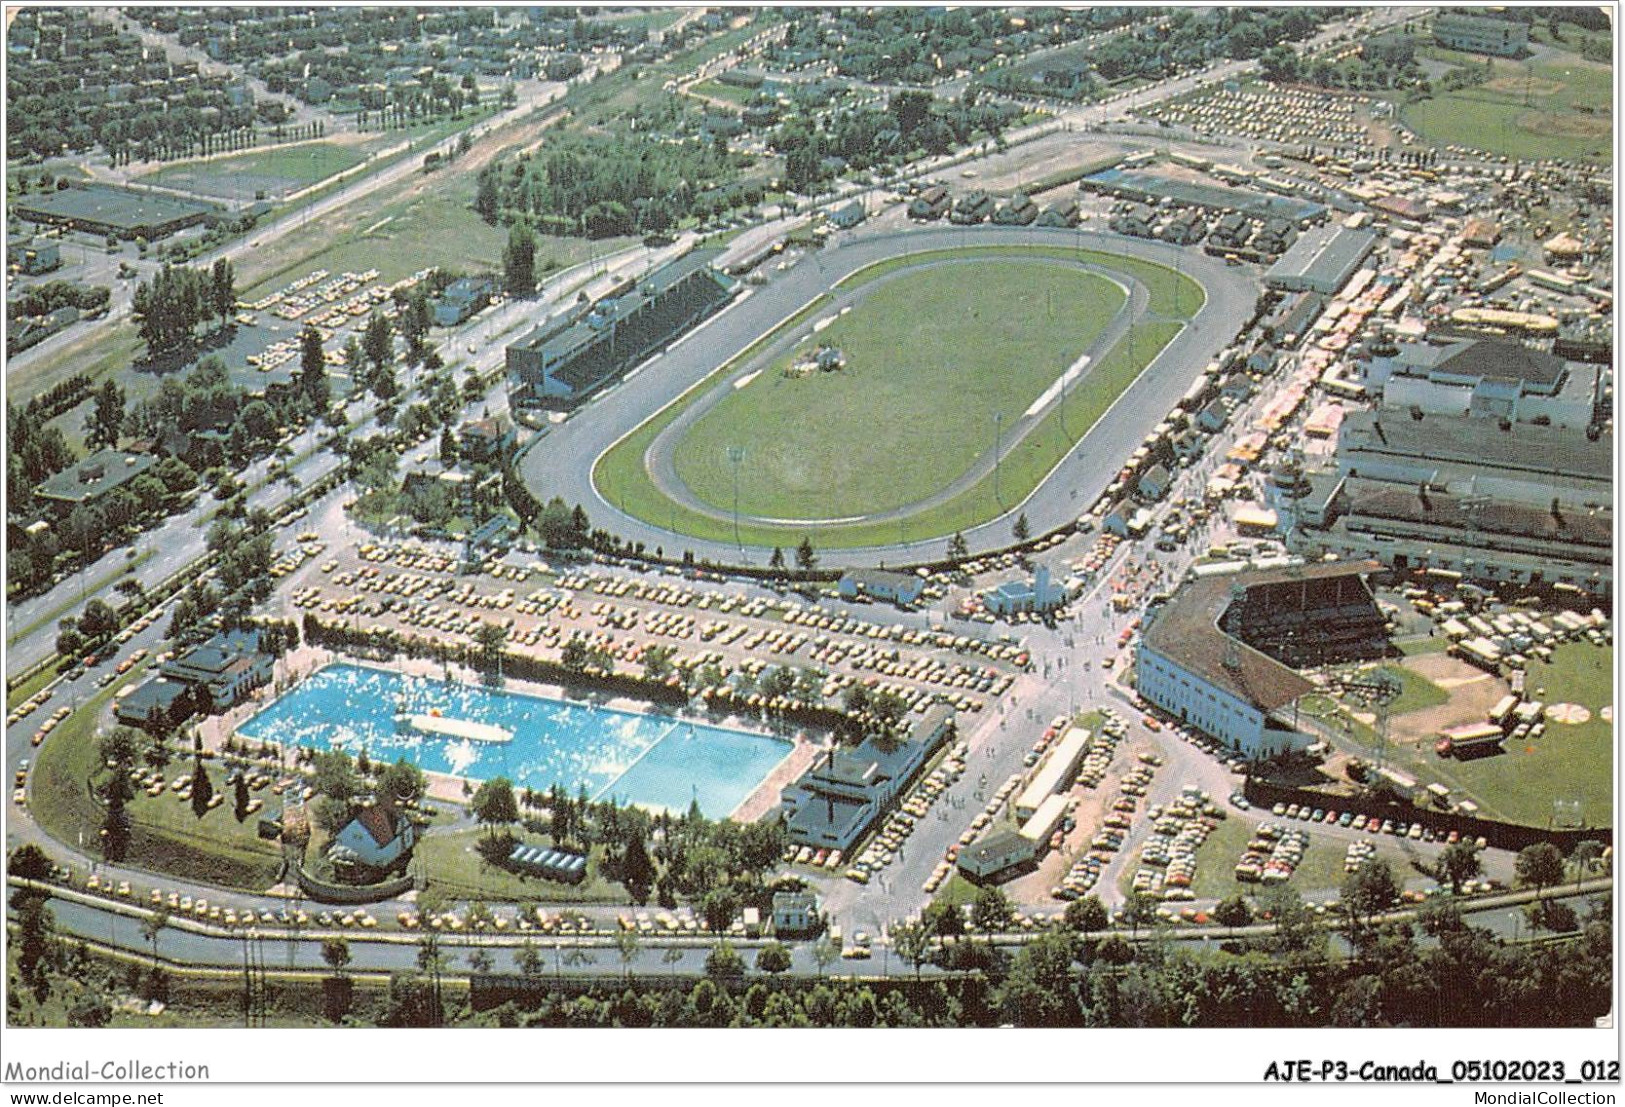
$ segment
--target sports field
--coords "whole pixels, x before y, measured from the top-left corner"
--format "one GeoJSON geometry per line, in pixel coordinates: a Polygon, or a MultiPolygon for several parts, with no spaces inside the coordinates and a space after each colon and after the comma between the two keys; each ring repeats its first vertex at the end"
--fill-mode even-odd
{"type": "Polygon", "coordinates": [[[362,163],[368,152],[365,146],[319,141],[252,151],[230,156],[172,164],[136,179],[139,183],[160,185],[239,202],[253,202],[262,191],[265,198],[275,200],[362,163]]]}
{"type": "Polygon", "coordinates": [[[862,303],[762,371],[747,387],[735,390],[691,427],[675,450],[676,472],[698,499],[731,511],[734,475],[727,448],[743,448],[737,491],[740,512],[775,519],[839,519],[883,511],[928,498],[995,446],[996,416],[1012,429],[1031,403],[1097,338],[1127,301],[1123,289],[1099,275],[1053,263],[1016,260],[944,262],[895,276],[874,288],[862,303]],[[792,375],[792,367],[817,344],[839,349],[845,368],[792,375]]]}
{"type": "MultiPolygon", "coordinates": [[[[1558,158],[1604,162],[1612,159],[1612,67],[1564,52],[1530,62],[1495,60],[1486,83],[1459,90],[1437,92],[1433,97],[1403,106],[1402,120],[1426,139],[1440,144],[1459,144],[1517,159],[1558,158]]],[[[1468,65],[1482,65],[1483,59],[1439,51],[1440,60],[1465,59],[1468,65]]]]}
{"type": "MultiPolygon", "coordinates": [[[[1003,442],[997,482],[991,472],[931,506],[893,518],[845,522],[806,528],[741,520],[738,539],[756,546],[794,546],[805,536],[819,549],[907,543],[965,530],[1002,515],[1028,495],[1179,332],[1206,299],[1196,281],[1155,264],[1096,251],[1057,247],[977,247],[894,258],[870,267],[839,283],[837,292],[848,292],[911,266],[938,261],[975,259],[984,262],[1058,259],[1084,262],[1140,282],[1149,292],[1149,316],[1136,320],[1089,369],[1087,378],[1067,390],[1065,404],[1053,403],[1019,443],[1003,442]]],[[[733,470],[724,443],[712,462],[726,479],[725,510],[697,511],[670,498],[651,478],[648,464],[651,445],[666,428],[776,341],[829,313],[830,297],[821,298],[781,324],[620,441],[596,462],[592,479],[599,492],[619,509],[675,533],[729,542],[736,536],[731,516],[733,470]]],[[[983,433],[965,446],[990,452],[996,428],[990,410],[983,415],[983,433]]],[[[740,464],[742,515],[745,468],[752,455],[747,451],[740,464]]],[[[958,473],[937,473],[938,488],[949,483],[958,473]]],[[[889,441],[897,434],[894,420],[884,426],[889,441]]],[[[1072,361],[1070,357],[1051,371],[1050,380],[1072,361]]],[[[748,392],[765,381],[760,377],[742,390],[748,392]]],[[[828,327],[817,339],[826,342],[828,327]]]]}

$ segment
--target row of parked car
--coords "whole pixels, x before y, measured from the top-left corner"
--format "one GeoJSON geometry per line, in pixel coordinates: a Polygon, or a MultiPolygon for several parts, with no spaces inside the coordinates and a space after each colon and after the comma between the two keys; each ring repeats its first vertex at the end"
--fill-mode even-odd
{"type": "Polygon", "coordinates": [[[1155,805],[1146,813],[1153,821],[1153,833],[1141,850],[1141,866],[1135,874],[1132,885],[1135,891],[1166,901],[1188,901],[1196,898],[1192,887],[1197,871],[1197,851],[1219,824],[1224,815],[1199,788],[1187,784],[1180,797],[1165,806],[1155,805]]]}
{"type": "Polygon", "coordinates": [[[888,817],[879,835],[866,846],[846,874],[848,878],[863,883],[894,859],[918,821],[926,816],[935,800],[965,773],[969,744],[960,742],[937,767],[919,781],[911,793],[888,817]]]}

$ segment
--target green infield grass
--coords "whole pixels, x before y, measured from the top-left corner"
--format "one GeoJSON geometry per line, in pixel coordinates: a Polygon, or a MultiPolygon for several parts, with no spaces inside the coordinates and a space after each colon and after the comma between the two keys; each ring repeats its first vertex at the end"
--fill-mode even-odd
{"type": "Polygon", "coordinates": [[[740,512],[775,519],[837,519],[889,510],[927,498],[995,447],[996,426],[1013,428],[1028,406],[1098,337],[1127,301],[1122,289],[1096,274],[1041,262],[981,260],[933,266],[900,275],[873,290],[868,299],[767,367],[746,387],[735,390],[691,426],[674,452],[676,472],[699,500],[730,511],[735,481],[729,448],[743,449],[736,485],[740,512]],[[846,360],[841,370],[793,373],[816,345],[834,347],[846,360]]]}

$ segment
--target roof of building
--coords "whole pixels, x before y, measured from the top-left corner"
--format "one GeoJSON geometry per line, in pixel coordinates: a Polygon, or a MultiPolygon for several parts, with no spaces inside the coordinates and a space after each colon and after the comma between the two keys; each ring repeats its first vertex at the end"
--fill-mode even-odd
{"type": "Polygon", "coordinates": [[[1503,427],[1499,420],[1472,416],[1428,415],[1419,420],[1402,413],[1357,410],[1345,417],[1339,434],[1338,457],[1346,466],[1358,469],[1360,455],[1402,461],[1433,462],[1460,467],[1461,475],[1497,469],[1598,482],[1610,481],[1612,473],[1612,439],[1606,434],[1593,441],[1582,432],[1572,429],[1513,422],[1503,427]]]}
{"type": "Polygon", "coordinates": [[[1350,515],[1393,520],[1451,530],[1509,535],[1549,544],[1554,548],[1571,545],[1611,548],[1613,533],[1612,509],[1601,507],[1593,509],[1560,504],[1555,513],[1549,504],[1541,505],[1487,497],[1469,498],[1430,489],[1424,498],[1420,487],[1412,484],[1352,477],[1343,484],[1350,515]]]}
{"type": "Polygon", "coordinates": [[[188,686],[184,683],[156,678],[142,683],[132,692],[118,701],[116,714],[122,718],[148,719],[156,713],[167,713],[188,691],[188,686]]]}
{"type": "Polygon", "coordinates": [[[1453,343],[1431,367],[1433,372],[1501,381],[1549,384],[1556,382],[1563,374],[1566,363],[1563,359],[1515,341],[1498,339],[1483,339],[1453,343]]]}
{"type": "Polygon", "coordinates": [[[997,831],[984,838],[972,842],[961,851],[960,860],[968,861],[977,866],[1004,859],[1014,850],[1026,852],[1031,850],[1033,845],[1032,841],[1022,836],[1015,829],[997,831]]]}
{"type": "Polygon", "coordinates": [[[47,478],[37,487],[37,494],[43,498],[70,503],[79,503],[94,500],[144,473],[156,463],[151,456],[124,453],[113,449],[104,449],[47,478]]]}
{"type": "Polygon", "coordinates": [[[385,804],[376,804],[360,811],[353,820],[363,827],[379,848],[387,847],[399,834],[403,821],[392,806],[385,804]]]}
{"type": "Polygon", "coordinates": [[[450,283],[441,295],[443,300],[469,303],[483,295],[489,295],[494,289],[494,282],[488,277],[462,277],[450,283]]]}
{"type": "Polygon", "coordinates": [[[1231,575],[1199,578],[1182,586],[1145,628],[1141,645],[1264,712],[1275,711],[1314,690],[1315,686],[1298,672],[1223,631],[1218,622],[1232,602],[1232,590],[1279,583],[1323,580],[1375,571],[1379,566],[1374,562],[1343,562],[1253,570],[1231,575]]]}
{"type": "Polygon", "coordinates": [[[1340,283],[1372,248],[1378,238],[1372,231],[1352,230],[1335,223],[1304,234],[1285,252],[1266,274],[1266,281],[1277,281],[1290,279],[1321,283],[1340,283]]]}
{"type": "Polygon", "coordinates": [[[880,587],[891,589],[898,589],[918,587],[921,583],[918,577],[891,570],[858,568],[849,570],[845,573],[843,579],[850,581],[854,584],[865,588],[880,587]]]}

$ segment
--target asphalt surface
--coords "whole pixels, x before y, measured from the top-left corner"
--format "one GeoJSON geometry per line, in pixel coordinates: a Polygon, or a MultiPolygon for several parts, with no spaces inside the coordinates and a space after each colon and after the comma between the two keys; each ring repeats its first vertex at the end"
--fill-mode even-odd
{"type": "MultiPolygon", "coordinates": [[[[1026,501],[1010,504],[1007,514],[964,533],[972,551],[1008,544],[1009,518],[1025,511],[1034,534],[1057,528],[1076,518],[1110,483],[1123,460],[1177,402],[1214,353],[1234,337],[1236,322],[1251,315],[1256,293],[1250,274],[1202,253],[1147,240],[1083,230],[928,225],[912,230],[847,236],[840,244],[808,253],[689,334],[575,412],[524,453],[519,471],[533,491],[545,500],[555,495],[586,506],[590,518],[634,543],[692,551],[700,559],[737,563],[739,551],[733,544],[684,537],[619,510],[612,490],[598,490],[591,481],[592,464],[613,444],[719,366],[851,274],[878,261],[910,253],[988,245],[1059,245],[1100,250],[1177,267],[1209,290],[1202,309],[1026,501]]],[[[861,566],[936,559],[946,554],[947,536],[936,539],[854,549],[820,551],[822,564],[861,566]]],[[[746,547],[744,561],[764,564],[770,549],[746,547]]]]}

